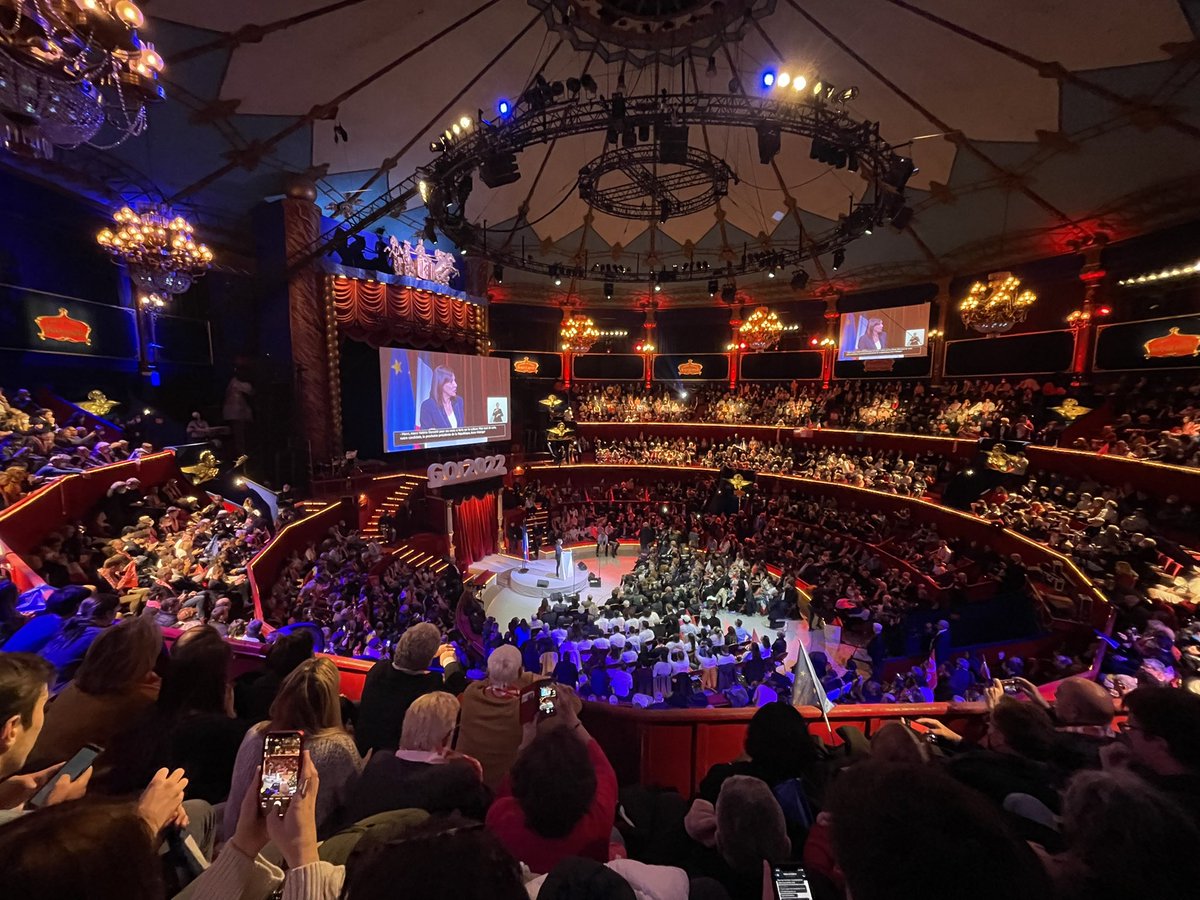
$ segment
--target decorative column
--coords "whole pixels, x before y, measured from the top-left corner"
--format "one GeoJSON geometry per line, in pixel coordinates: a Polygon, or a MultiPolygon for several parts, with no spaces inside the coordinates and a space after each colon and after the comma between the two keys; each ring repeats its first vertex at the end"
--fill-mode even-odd
{"type": "Polygon", "coordinates": [[[942,384],[944,373],[946,348],[945,343],[945,337],[949,319],[949,313],[953,302],[950,293],[950,286],[951,278],[948,276],[937,280],[937,294],[934,301],[937,307],[937,324],[928,334],[929,342],[933,345],[931,349],[931,384],[936,385],[942,384]]]}
{"type": "Polygon", "coordinates": [[[730,389],[735,389],[738,384],[742,343],[740,329],[743,323],[742,314],[742,305],[735,301],[731,306],[731,316],[729,324],[731,331],[731,342],[729,346],[729,368],[730,376],[729,385],[730,389]]]}
{"type": "Polygon", "coordinates": [[[841,294],[835,291],[825,297],[826,309],[823,315],[826,323],[826,337],[822,343],[823,348],[822,361],[822,388],[828,388],[834,376],[834,364],[837,354],[837,329],[840,314],[838,304],[841,294]]]}
{"type": "Polygon", "coordinates": [[[311,182],[296,180],[287,186],[287,195],[282,201],[286,255],[289,263],[288,292],[289,325],[294,372],[294,389],[300,427],[310,449],[311,461],[333,459],[342,453],[341,408],[337,330],[332,308],[332,297],[322,290],[322,275],[312,263],[292,271],[290,264],[306,255],[320,233],[320,211],[315,202],[317,190],[311,182]]]}
{"type": "Polygon", "coordinates": [[[572,314],[572,309],[568,303],[563,303],[562,307],[563,317],[560,327],[560,345],[562,361],[562,374],[565,391],[569,392],[571,387],[572,352],[566,344],[561,341],[562,332],[566,325],[572,314]]]}
{"type": "Polygon", "coordinates": [[[1084,283],[1085,291],[1082,307],[1067,318],[1074,334],[1074,348],[1071,372],[1073,385],[1077,385],[1091,375],[1093,363],[1095,329],[1098,295],[1106,273],[1101,261],[1102,246],[1094,244],[1083,249],[1084,262],[1078,278],[1084,283]]]}

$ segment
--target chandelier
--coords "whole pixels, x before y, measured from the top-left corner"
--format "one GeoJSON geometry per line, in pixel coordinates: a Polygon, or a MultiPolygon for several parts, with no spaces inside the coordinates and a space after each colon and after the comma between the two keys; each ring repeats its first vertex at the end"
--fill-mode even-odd
{"type": "Polygon", "coordinates": [[[107,123],[114,135],[109,148],[143,132],[147,126],[146,103],[163,99],[164,93],[157,80],[165,64],[152,45],[141,40],[137,31],[144,23],[144,13],[130,0],[0,0],[0,148],[16,155],[32,158],[49,158],[55,146],[72,148],[93,141],[107,123]]]}
{"type": "Polygon", "coordinates": [[[564,320],[560,329],[561,346],[564,351],[575,353],[587,353],[600,337],[600,332],[589,317],[577,314],[564,320]]]}
{"type": "Polygon", "coordinates": [[[745,344],[746,348],[755,351],[765,351],[775,346],[778,342],[784,327],[776,314],[763,306],[754,310],[748,318],[740,327],[739,331],[741,342],[745,344]]]}
{"type": "Polygon", "coordinates": [[[97,241],[117,260],[125,263],[132,279],[140,287],[154,295],[183,293],[211,266],[214,256],[207,246],[194,240],[194,228],[183,216],[173,215],[166,205],[154,204],[136,212],[126,205],[113,214],[115,228],[105,228],[97,234],[97,241]]]}
{"type": "Polygon", "coordinates": [[[1029,309],[1038,298],[1032,290],[1020,290],[1021,281],[1010,272],[995,272],[988,275],[988,283],[978,282],[972,285],[968,297],[959,304],[960,316],[965,325],[985,335],[1008,332],[1017,324],[1025,321],[1029,309]]]}

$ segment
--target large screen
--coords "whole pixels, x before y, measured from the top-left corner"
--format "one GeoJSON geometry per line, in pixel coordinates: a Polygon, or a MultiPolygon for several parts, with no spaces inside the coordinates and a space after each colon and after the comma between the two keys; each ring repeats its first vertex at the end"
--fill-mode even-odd
{"type": "Polygon", "coordinates": [[[903,358],[928,355],[928,327],[931,304],[925,303],[911,306],[897,307],[843,314],[840,321],[839,361],[903,358]]]}
{"type": "Polygon", "coordinates": [[[379,349],[384,450],[391,452],[506,440],[510,439],[510,400],[509,359],[497,357],[472,356],[384,347],[379,349]]]}

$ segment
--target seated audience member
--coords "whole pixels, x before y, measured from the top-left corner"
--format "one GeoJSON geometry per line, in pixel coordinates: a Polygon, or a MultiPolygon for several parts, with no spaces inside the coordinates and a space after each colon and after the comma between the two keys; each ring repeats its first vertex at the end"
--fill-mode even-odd
{"type": "Polygon", "coordinates": [[[235,683],[234,694],[236,711],[239,717],[247,721],[257,722],[269,718],[270,708],[285,678],[296,668],[314,655],[313,635],[308,630],[300,630],[290,634],[278,636],[268,648],[265,665],[262,670],[239,677],[235,683]]]}
{"type": "Polygon", "coordinates": [[[351,785],[362,769],[362,762],[354,743],[343,727],[339,697],[339,673],[331,658],[321,657],[305,661],[285,679],[270,709],[270,720],[253,726],[246,734],[238,752],[225,812],[224,833],[231,834],[235,831],[243,793],[256,790],[255,773],[262,760],[265,734],[274,731],[304,731],[305,748],[318,772],[323,788],[316,807],[316,820],[319,831],[331,822],[343,803],[351,785]]]}
{"type": "Polygon", "coordinates": [[[533,900],[573,900],[584,897],[611,900],[686,900],[690,897],[699,900],[728,900],[728,894],[715,882],[708,882],[704,892],[693,888],[686,870],[672,866],[649,865],[630,859],[615,859],[603,865],[593,860],[570,856],[549,873],[526,883],[526,889],[533,900]]]}
{"type": "Polygon", "coordinates": [[[1010,830],[1000,810],[977,793],[932,766],[877,765],[869,762],[844,771],[831,788],[827,810],[831,822],[833,847],[837,862],[845,877],[848,895],[857,900],[895,900],[902,897],[952,898],[969,897],[975,900],[1052,897],[1048,878],[1032,850],[1010,830]]]}
{"type": "Polygon", "coordinates": [[[723,782],[715,805],[705,800],[697,800],[688,814],[686,824],[689,833],[699,843],[713,851],[695,856],[689,874],[716,879],[734,900],[758,900],[763,896],[764,862],[771,864],[786,862],[792,855],[792,843],[789,838],[783,810],[768,786],[759,778],[734,774],[723,782]]]}
{"type": "Polygon", "coordinates": [[[549,872],[564,858],[578,855],[604,863],[608,858],[609,843],[617,805],[617,782],[615,772],[599,745],[577,719],[581,703],[570,689],[560,686],[557,714],[527,728],[532,737],[520,752],[487,815],[487,827],[496,834],[502,846],[537,874],[549,872]]]}
{"type": "Polygon", "coordinates": [[[1067,849],[1059,855],[1043,855],[1043,861],[1055,884],[1059,900],[1122,900],[1129,897],[1182,897],[1193,893],[1200,882],[1200,859],[1194,851],[1200,843],[1200,833],[1193,817],[1178,806],[1169,796],[1151,787],[1132,773],[1120,771],[1082,772],[1073,778],[1063,798],[1062,828],[1067,849]]]}
{"type": "Polygon", "coordinates": [[[106,593],[97,595],[82,602],[76,615],[64,623],[62,629],[41,649],[40,654],[55,666],[57,674],[54,692],[61,690],[74,676],[89,648],[104,630],[113,626],[119,607],[119,598],[114,594],[106,593]]]}
{"type": "Polygon", "coordinates": [[[355,739],[360,752],[364,754],[370,750],[382,750],[394,752],[398,745],[405,715],[412,702],[418,697],[429,692],[448,689],[454,694],[460,691],[466,676],[454,657],[453,648],[441,646],[439,629],[431,623],[420,623],[406,630],[397,643],[391,660],[380,660],[368,671],[360,701],[355,739]],[[429,670],[434,656],[442,656],[445,673],[429,670]]]}
{"type": "MultiPolygon", "coordinates": [[[[59,765],[26,775],[16,775],[24,768],[29,755],[36,744],[44,724],[44,709],[49,697],[49,687],[54,675],[53,668],[44,660],[34,654],[0,654],[0,827],[22,815],[27,802],[58,769],[59,765]]],[[[90,769],[74,781],[66,777],[60,779],[49,798],[51,805],[81,797],[92,774],[90,769]]],[[[9,885],[5,869],[4,884],[9,885]]],[[[0,833],[6,832],[8,828],[0,828],[0,833]]]]}
{"type": "Polygon", "coordinates": [[[39,767],[68,759],[87,743],[107,747],[113,737],[131,727],[155,703],[161,681],[155,669],[163,649],[162,633],[155,621],[148,617],[136,617],[102,632],[88,650],[75,678],[48,706],[43,730],[30,760],[31,765],[39,767]]]}
{"type": "Polygon", "coordinates": [[[173,645],[155,704],[132,728],[116,736],[97,761],[97,786],[108,794],[131,794],[147,784],[155,771],[162,767],[185,769],[188,774],[188,797],[216,804],[225,800],[231,783],[235,760],[248,724],[233,717],[231,677],[232,651],[216,630],[206,625],[187,630],[173,645]]]}
{"type": "Polygon", "coordinates": [[[29,617],[18,610],[19,592],[17,586],[11,581],[5,580],[0,582],[0,649],[4,648],[5,643],[12,637],[29,621],[29,617]]]}
{"type": "Polygon", "coordinates": [[[1008,795],[1016,793],[1029,794],[1054,811],[1059,807],[1056,786],[1062,782],[1061,774],[1053,763],[1057,754],[1057,737],[1048,714],[1038,705],[1003,696],[1003,688],[995,684],[989,691],[989,702],[993,702],[986,733],[977,746],[933,719],[917,719],[918,723],[931,728],[953,750],[946,768],[956,778],[989,797],[1000,808],[1008,795]]]}
{"type": "Polygon", "coordinates": [[[1161,687],[1143,687],[1124,696],[1124,704],[1129,716],[1123,728],[1126,743],[1107,748],[1101,756],[1106,766],[1127,765],[1153,785],[1173,798],[1200,824],[1200,697],[1186,690],[1161,687]]]}
{"type": "Polygon", "coordinates": [[[376,752],[350,791],[342,821],[352,823],[388,810],[421,809],[435,815],[457,812],[475,819],[482,819],[490,802],[490,793],[482,784],[482,770],[478,761],[452,750],[460,711],[459,701],[451,694],[439,691],[418,697],[406,714],[399,747],[395,754],[376,752]]]}
{"type": "Polygon", "coordinates": [[[1102,686],[1086,678],[1075,676],[1062,681],[1055,692],[1054,705],[1050,710],[1058,736],[1058,742],[1063,763],[1072,769],[1085,768],[1099,768],[1101,750],[1116,740],[1113,725],[1115,709],[1112,697],[1102,686]]]}
{"type": "Polygon", "coordinates": [[[918,765],[928,763],[931,758],[930,744],[911,728],[897,722],[891,722],[884,725],[870,739],[870,759],[873,763],[918,765]]]}
{"type": "Polygon", "coordinates": [[[72,585],[54,590],[46,600],[43,610],[35,615],[24,624],[18,632],[13,634],[6,640],[1,649],[6,652],[20,652],[39,653],[61,630],[66,621],[75,615],[82,600],[90,596],[90,592],[87,588],[72,585]]]}
{"type": "Polygon", "coordinates": [[[471,683],[461,696],[462,710],[457,750],[479,761],[483,768],[483,781],[490,789],[495,790],[512,767],[522,740],[519,706],[519,700],[522,689],[537,680],[538,676],[523,671],[520,651],[509,644],[496,649],[488,659],[488,677],[484,681],[471,683]]]}

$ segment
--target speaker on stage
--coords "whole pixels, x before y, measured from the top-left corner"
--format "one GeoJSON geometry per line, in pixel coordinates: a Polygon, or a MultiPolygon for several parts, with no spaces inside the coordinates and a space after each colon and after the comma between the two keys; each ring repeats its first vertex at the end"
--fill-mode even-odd
{"type": "Polygon", "coordinates": [[[576,566],[579,571],[587,571],[587,566],[585,562],[579,561],[576,566]]]}
{"type": "Polygon", "coordinates": [[[544,579],[538,579],[535,585],[539,588],[548,588],[550,584],[548,580],[544,579]]]}

